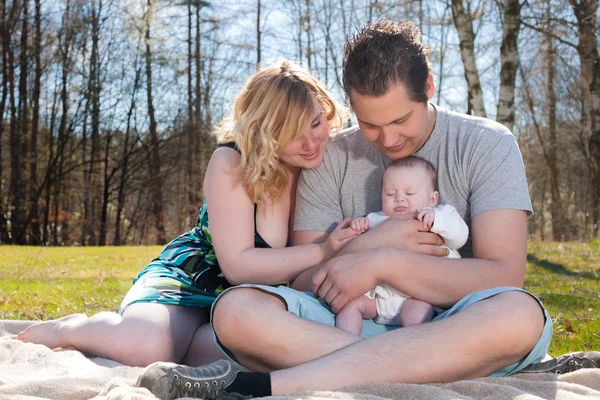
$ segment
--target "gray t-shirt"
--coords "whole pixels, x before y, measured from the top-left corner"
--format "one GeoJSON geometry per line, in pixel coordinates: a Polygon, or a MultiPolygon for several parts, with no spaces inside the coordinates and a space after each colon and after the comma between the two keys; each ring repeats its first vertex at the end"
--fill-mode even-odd
{"type": "MultiPolygon", "coordinates": [[[[453,205],[471,229],[471,216],[486,211],[500,209],[513,209],[526,210],[530,216],[532,211],[522,158],[514,136],[506,127],[492,120],[456,113],[436,106],[436,122],[433,132],[425,144],[415,155],[431,162],[438,172],[438,183],[440,195],[440,203],[453,205]]],[[[294,230],[331,231],[343,218],[364,216],[381,210],[381,185],[384,170],[392,161],[365,139],[358,127],[353,127],[342,132],[332,139],[326,150],[323,162],[319,167],[303,171],[299,180],[294,230]]],[[[471,237],[460,252],[463,257],[472,257],[471,237]]]]}

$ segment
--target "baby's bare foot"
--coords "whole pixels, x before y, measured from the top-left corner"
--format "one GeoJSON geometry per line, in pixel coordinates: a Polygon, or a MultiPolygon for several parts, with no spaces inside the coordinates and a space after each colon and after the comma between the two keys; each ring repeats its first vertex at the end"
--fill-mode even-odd
{"type": "Polygon", "coordinates": [[[67,347],[71,345],[67,340],[67,334],[70,328],[72,328],[83,320],[87,319],[87,316],[83,314],[73,314],[59,319],[37,323],[28,327],[17,335],[17,339],[18,339],[24,342],[29,342],[38,344],[42,344],[52,349],[62,347],[67,347]]]}

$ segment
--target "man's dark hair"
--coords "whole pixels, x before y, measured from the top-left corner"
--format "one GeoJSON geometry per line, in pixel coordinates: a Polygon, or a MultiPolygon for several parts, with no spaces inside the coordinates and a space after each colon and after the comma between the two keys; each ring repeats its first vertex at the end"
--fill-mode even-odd
{"type": "Polygon", "coordinates": [[[428,46],[422,43],[420,30],[410,21],[394,22],[384,19],[377,22],[368,24],[360,30],[346,43],[343,64],[343,86],[348,99],[353,89],[359,94],[376,97],[384,95],[389,90],[390,85],[400,83],[404,86],[410,99],[415,102],[428,102],[425,85],[431,69],[429,58],[430,50],[428,46]]]}
{"type": "Polygon", "coordinates": [[[437,172],[434,167],[430,162],[426,160],[413,155],[411,155],[406,157],[395,160],[388,166],[388,169],[393,168],[421,168],[425,170],[430,178],[432,186],[436,192],[438,189],[438,179],[437,172]]]}

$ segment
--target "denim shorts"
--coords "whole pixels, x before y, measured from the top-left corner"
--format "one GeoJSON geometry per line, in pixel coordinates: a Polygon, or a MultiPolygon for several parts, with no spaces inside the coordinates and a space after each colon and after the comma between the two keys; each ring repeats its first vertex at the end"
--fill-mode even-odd
{"type": "MultiPolygon", "coordinates": [[[[537,300],[544,313],[545,319],[544,327],[541,335],[533,349],[521,360],[497,371],[490,375],[496,377],[511,375],[521,370],[531,364],[541,360],[545,357],[552,337],[552,320],[540,300],[532,294],[522,289],[514,287],[499,287],[475,292],[464,297],[449,309],[438,313],[432,320],[440,320],[454,315],[472,304],[491,297],[503,292],[512,291],[519,291],[527,293],[537,300]]],[[[246,284],[230,288],[224,291],[216,300],[211,311],[211,323],[214,306],[225,292],[239,288],[254,288],[275,295],[283,300],[286,304],[288,311],[301,318],[335,327],[335,315],[329,306],[324,300],[317,298],[311,292],[301,292],[285,286],[276,287],[263,285],[246,284]]],[[[388,331],[401,328],[397,326],[383,325],[378,324],[371,320],[363,320],[361,337],[366,338],[388,331]]],[[[216,344],[231,358],[235,360],[232,353],[220,343],[215,333],[216,344]]]]}

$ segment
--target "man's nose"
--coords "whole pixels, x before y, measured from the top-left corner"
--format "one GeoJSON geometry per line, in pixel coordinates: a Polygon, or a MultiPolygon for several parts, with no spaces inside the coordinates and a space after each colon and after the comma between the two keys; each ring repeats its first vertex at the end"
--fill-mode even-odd
{"type": "Polygon", "coordinates": [[[393,126],[387,125],[388,126],[381,127],[381,134],[383,138],[383,145],[386,147],[393,147],[396,143],[397,145],[397,135],[395,131],[393,126]]]}

